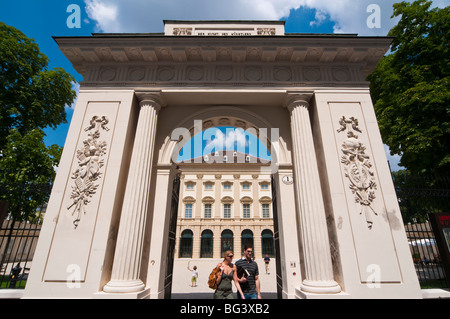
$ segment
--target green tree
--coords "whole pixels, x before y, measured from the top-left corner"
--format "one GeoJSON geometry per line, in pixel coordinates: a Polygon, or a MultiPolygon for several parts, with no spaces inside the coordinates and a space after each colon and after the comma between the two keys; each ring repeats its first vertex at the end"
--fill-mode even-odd
{"type": "Polygon", "coordinates": [[[449,208],[448,193],[449,177],[445,175],[428,175],[424,174],[416,175],[411,174],[408,170],[400,170],[392,173],[393,180],[396,191],[399,204],[404,223],[413,222],[417,222],[421,223],[428,220],[428,214],[433,213],[449,213],[449,208]]]}
{"type": "Polygon", "coordinates": [[[17,130],[13,129],[7,138],[7,143],[0,156],[0,184],[2,188],[1,198],[9,203],[9,211],[15,220],[25,220],[34,215],[36,208],[44,204],[48,201],[50,190],[52,184],[56,173],[55,169],[58,165],[62,149],[61,147],[54,145],[47,147],[43,141],[44,133],[39,129],[35,129],[22,135],[17,130]]]}
{"type": "Polygon", "coordinates": [[[0,21],[0,142],[0,150],[4,147],[11,129],[15,129],[24,134],[36,128],[42,129],[49,126],[55,128],[60,124],[66,122],[65,106],[72,103],[76,95],[72,88],[72,83],[76,80],[61,68],[48,69],[48,58],[40,52],[38,45],[33,40],[28,38],[20,31],[0,21]]]}
{"type": "Polygon", "coordinates": [[[17,29],[0,22],[0,201],[7,201],[9,205],[9,211],[15,220],[24,220],[33,215],[37,207],[45,203],[48,199],[51,185],[55,176],[55,168],[58,164],[61,152],[61,148],[56,145],[46,147],[43,141],[44,135],[42,129],[49,127],[55,128],[60,124],[66,122],[65,106],[72,103],[76,95],[72,88],[72,83],[76,80],[61,68],[48,69],[48,58],[40,52],[38,45],[17,29]]]}
{"type": "Polygon", "coordinates": [[[388,35],[395,37],[391,45],[391,53],[382,59],[375,70],[368,78],[380,129],[384,142],[389,146],[392,155],[396,154],[401,155],[400,164],[408,169],[412,174],[447,172],[450,167],[449,145],[450,141],[449,111],[450,93],[450,54],[449,50],[450,40],[450,7],[430,9],[431,1],[419,0],[412,3],[404,2],[394,4],[394,12],[392,17],[400,17],[398,24],[389,31],[388,35]]]}

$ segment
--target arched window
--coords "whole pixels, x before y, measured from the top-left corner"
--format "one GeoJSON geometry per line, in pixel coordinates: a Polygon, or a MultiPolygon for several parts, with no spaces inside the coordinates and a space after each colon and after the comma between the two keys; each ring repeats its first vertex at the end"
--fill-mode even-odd
{"type": "Polygon", "coordinates": [[[191,230],[187,229],[181,233],[180,243],[179,254],[179,258],[192,258],[193,237],[193,233],[191,230]]]}
{"type": "Polygon", "coordinates": [[[227,229],[226,228],[223,232],[222,230],[221,239],[221,256],[223,256],[223,253],[228,250],[234,251],[233,250],[234,241],[233,237],[233,233],[231,230],[227,229]]]}
{"type": "Polygon", "coordinates": [[[201,246],[200,257],[203,258],[212,258],[213,256],[213,232],[210,230],[204,230],[201,235],[201,246]]]}
{"type": "Polygon", "coordinates": [[[251,230],[247,229],[246,229],[242,231],[241,236],[241,252],[245,251],[244,250],[245,245],[249,245],[253,247],[253,256],[255,256],[255,250],[253,238],[253,233],[251,230]]]}
{"type": "Polygon", "coordinates": [[[271,257],[275,257],[274,243],[273,232],[268,229],[264,229],[261,234],[262,242],[262,253],[263,257],[267,254],[271,257]]]}

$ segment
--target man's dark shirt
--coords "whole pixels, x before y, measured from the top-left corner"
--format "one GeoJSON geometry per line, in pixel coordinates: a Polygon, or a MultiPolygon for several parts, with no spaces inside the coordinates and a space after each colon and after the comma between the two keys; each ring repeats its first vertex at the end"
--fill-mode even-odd
{"type": "Polygon", "coordinates": [[[245,283],[240,283],[241,288],[244,294],[253,293],[257,293],[256,289],[256,285],[255,276],[259,275],[258,266],[256,262],[252,260],[249,262],[244,258],[236,261],[235,263],[237,267],[237,268],[242,267],[246,269],[249,273],[251,275],[247,277],[247,282],[245,283]]]}

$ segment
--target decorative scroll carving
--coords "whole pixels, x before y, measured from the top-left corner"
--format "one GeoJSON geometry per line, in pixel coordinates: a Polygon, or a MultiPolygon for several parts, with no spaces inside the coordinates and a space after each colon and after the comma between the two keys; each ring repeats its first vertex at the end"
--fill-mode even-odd
{"type": "Polygon", "coordinates": [[[358,135],[354,134],[356,132],[362,133],[358,126],[358,120],[353,117],[346,119],[344,115],[339,121],[341,127],[336,131],[339,133],[347,130],[347,139],[343,142],[341,151],[344,155],[341,157],[341,161],[344,165],[345,177],[347,177],[350,182],[350,188],[353,194],[355,194],[355,202],[360,204],[360,214],[364,213],[368,228],[371,229],[373,224],[371,213],[378,215],[373,209],[371,205],[375,197],[376,184],[374,174],[371,169],[372,165],[369,160],[370,158],[365,152],[366,148],[362,142],[358,140],[358,135]]]}
{"type": "Polygon", "coordinates": [[[173,35],[180,36],[188,35],[188,36],[192,35],[192,28],[174,28],[173,31],[173,35]]]}
{"type": "Polygon", "coordinates": [[[72,176],[74,183],[72,187],[72,192],[70,197],[73,201],[71,205],[66,208],[69,210],[73,207],[72,216],[76,216],[73,222],[75,228],[78,227],[82,215],[86,214],[86,207],[89,203],[91,198],[96,192],[99,185],[96,181],[100,178],[102,174],[100,170],[104,165],[104,160],[100,158],[106,154],[107,143],[100,140],[101,130],[109,131],[108,125],[108,118],[105,116],[93,116],[88,127],[84,129],[86,132],[90,131],[87,139],[83,141],[83,146],[77,150],[78,167],[73,171],[72,176]]]}
{"type": "Polygon", "coordinates": [[[275,28],[257,28],[257,34],[260,35],[275,35],[276,33],[276,32],[275,28]]]}

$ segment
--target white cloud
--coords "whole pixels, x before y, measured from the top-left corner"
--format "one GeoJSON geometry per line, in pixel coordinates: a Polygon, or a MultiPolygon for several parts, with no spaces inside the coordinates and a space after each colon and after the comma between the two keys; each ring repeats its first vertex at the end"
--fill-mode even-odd
{"type": "Polygon", "coordinates": [[[118,4],[107,3],[102,0],[85,0],[86,6],[86,11],[89,17],[97,22],[97,27],[98,31],[102,31],[109,30],[106,32],[123,32],[120,25],[115,22],[118,17],[118,11],[119,7],[118,4]]]}
{"type": "Polygon", "coordinates": [[[241,129],[237,128],[227,128],[225,135],[220,129],[212,130],[207,130],[203,132],[203,139],[209,140],[206,145],[204,153],[206,154],[210,153],[214,150],[233,149],[237,149],[241,150],[248,146],[249,142],[246,137],[245,131],[241,129]]]}
{"type": "MultiPolygon", "coordinates": [[[[361,35],[376,35],[381,36],[386,35],[395,23],[391,18],[393,10],[392,5],[400,0],[265,0],[230,0],[226,1],[212,0],[168,0],[164,1],[156,0],[84,0],[86,4],[86,10],[90,19],[96,21],[98,29],[104,32],[163,32],[163,20],[278,20],[284,17],[288,17],[291,9],[297,9],[301,6],[318,10],[314,21],[310,22],[315,26],[323,22],[325,17],[331,19],[335,24],[335,32],[344,33],[357,33],[361,35]],[[372,14],[366,10],[370,4],[377,4],[380,9],[381,28],[368,28],[366,19],[372,14]]],[[[443,7],[449,0],[435,0],[433,5],[443,7]]],[[[295,32],[305,32],[303,29],[295,32]]]]}
{"type": "Polygon", "coordinates": [[[310,26],[318,26],[322,24],[327,18],[327,14],[323,11],[321,10],[317,10],[315,14],[315,20],[310,22],[310,26]]]}

